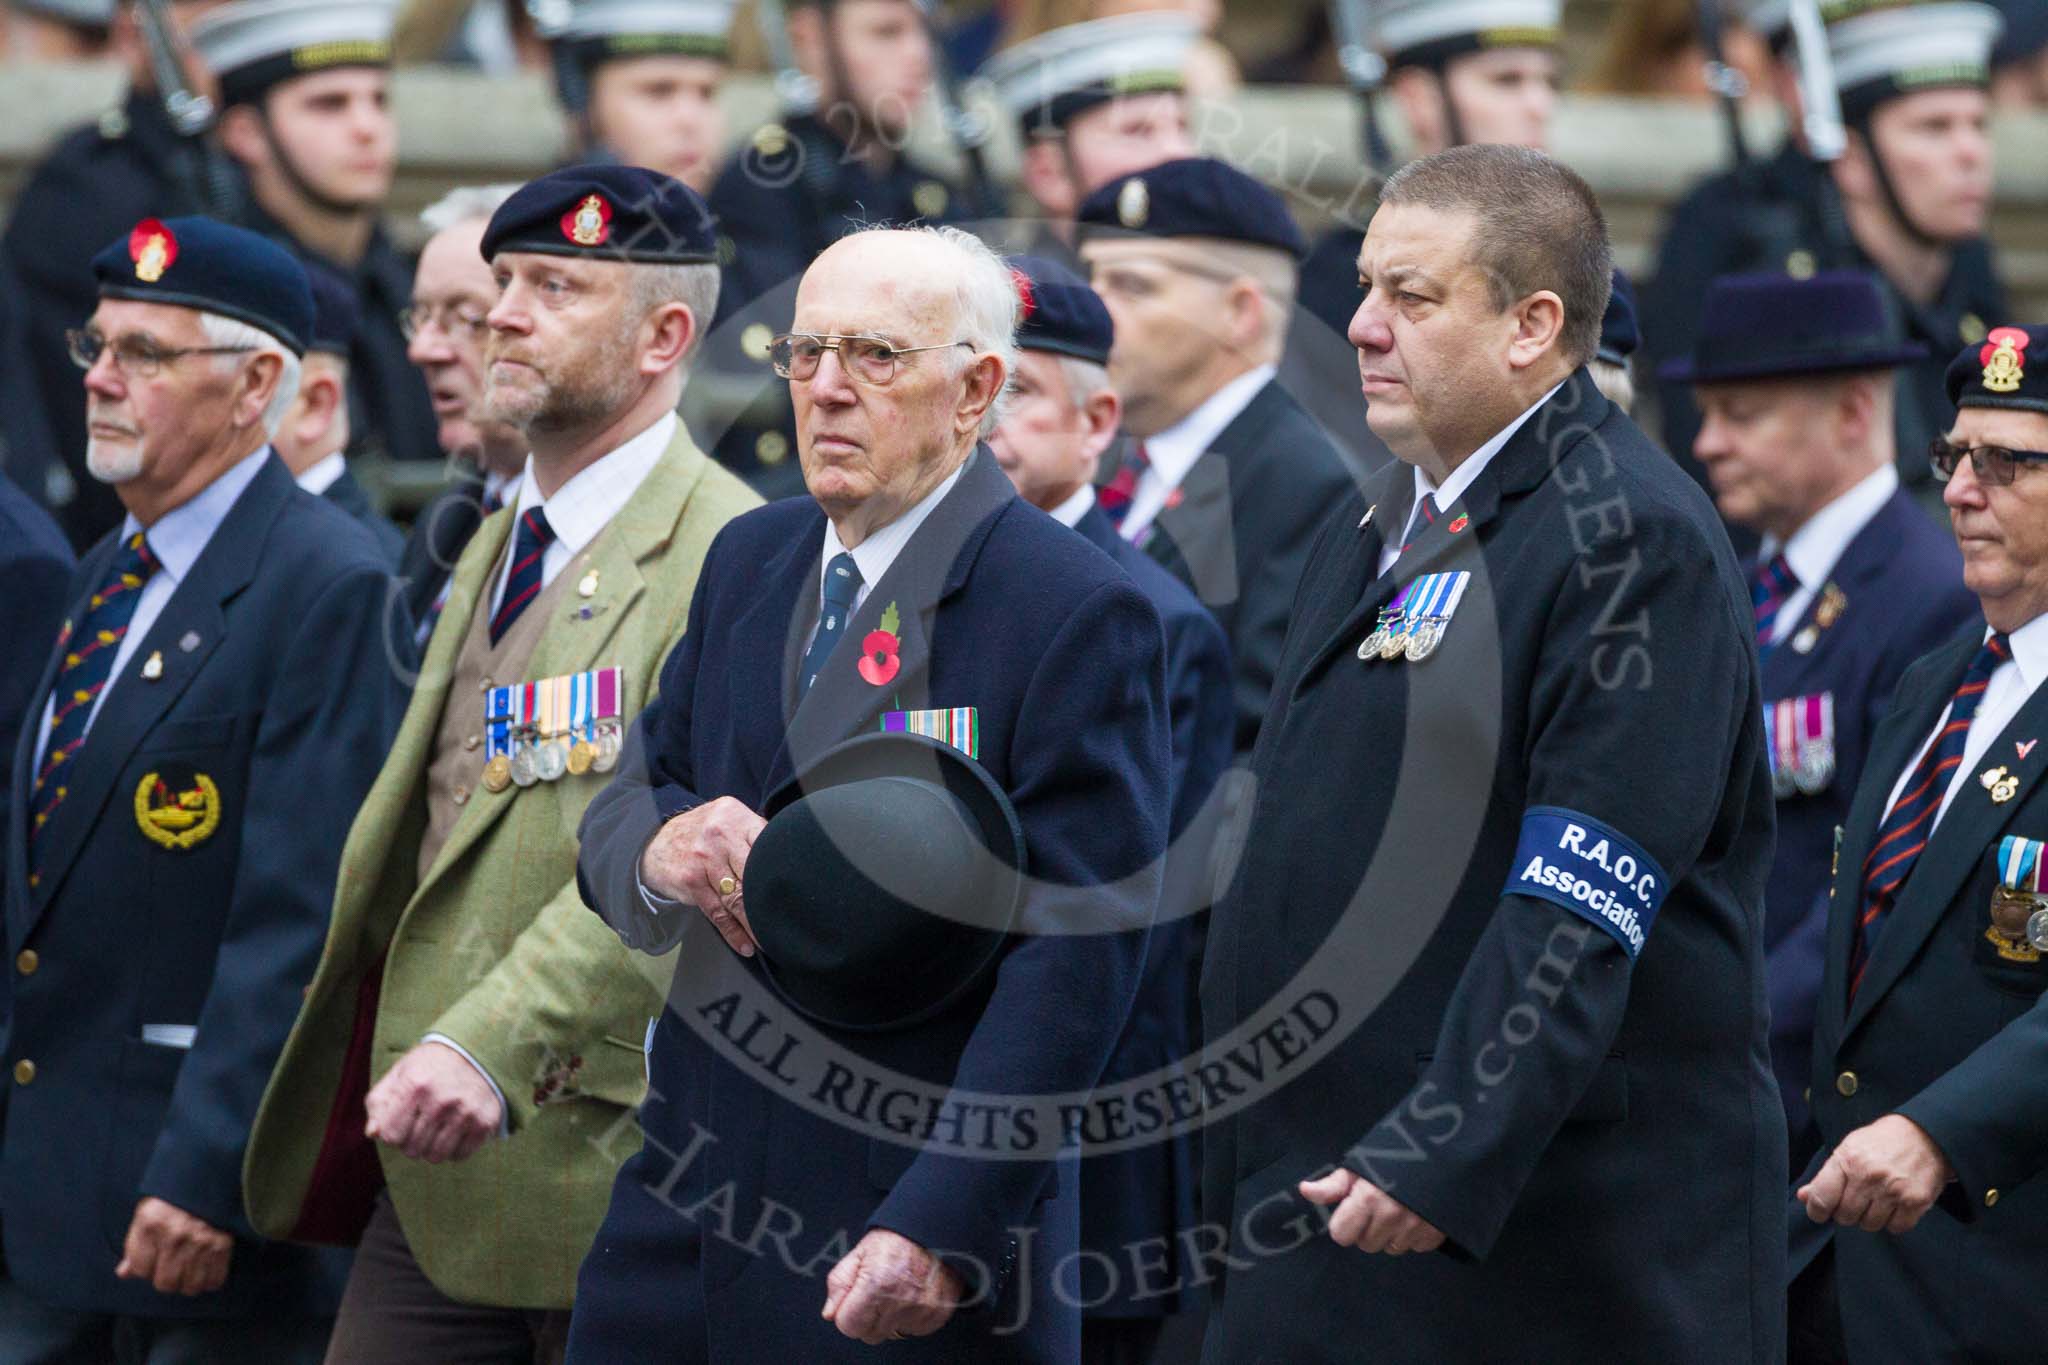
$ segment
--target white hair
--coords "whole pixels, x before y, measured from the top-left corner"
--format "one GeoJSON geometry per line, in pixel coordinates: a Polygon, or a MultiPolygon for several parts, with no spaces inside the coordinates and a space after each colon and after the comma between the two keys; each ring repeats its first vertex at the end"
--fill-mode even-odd
{"type": "Polygon", "coordinates": [[[1077,411],[1082,411],[1095,396],[1112,388],[1106,367],[1099,363],[1061,354],[1057,357],[1073,408],[1077,411]]]}
{"type": "Polygon", "coordinates": [[[1596,358],[1588,362],[1589,374],[1598,390],[1625,413],[1630,413],[1634,405],[1635,390],[1631,371],[1627,365],[1596,358]]]}
{"type": "Polygon", "coordinates": [[[520,186],[515,183],[496,183],[478,186],[461,186],[451,190],[419,213],[419,221],[428,234],[435,234],[462,223],[479,219],[488,220],[520,186]]]}
{"type": "MultiPolygon", "coordinates": [[[[1020,308],[1016,285],[1009,266],[982,239],[955,227],[920,225],[898,228],[879,226],[864,228],[860,232],[897,231],[917,234],[937,251],[951,256],[955,267],[955,302],[958,336],[952,339],[967,341],[975,354],[994,354],[1002,360],[1006,379],[1016,373],[1018,352],[1015,337],[1020,308]]],[[[983,416],[978,434],[983,441],[993,434],[1003,418],[1008,388],[1007,381],[983,416]]],[[[956,374],[969,362],[956,362],[956,374]]]]}
{"type": "MultiPolygon", "coordinates": [[[[199,315],[202,330],[209,346],[242,350],[258,355],[276,355],[281,363],[276,389],[261,416],[266,438],[274,438],[298,392],[302,368],[300,358],[271,333],[245,322],[203,310],[199,315]]],[[[218,355],[213,358],[222,371],[237,367],[247,357],[240,355],[218,355]]]]}

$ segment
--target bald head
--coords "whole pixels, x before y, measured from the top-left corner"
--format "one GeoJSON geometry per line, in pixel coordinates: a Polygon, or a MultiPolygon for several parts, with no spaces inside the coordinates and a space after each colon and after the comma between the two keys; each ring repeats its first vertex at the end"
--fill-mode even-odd
{"type": "Polygon", "coordinates": [[[799,454],[809,490],[834,520],[848,548],[913,505],[957,468],[997,422],[999,398],[1013,369],[1018,298],[1008,268],[981,241],[953,229],[871,229],[840,240],[820,255],[800,281],[791,331],[798,337],[789,381],[797,419],[799,454]],[[864,346],[838,338],[868,338],[864,346]]]}

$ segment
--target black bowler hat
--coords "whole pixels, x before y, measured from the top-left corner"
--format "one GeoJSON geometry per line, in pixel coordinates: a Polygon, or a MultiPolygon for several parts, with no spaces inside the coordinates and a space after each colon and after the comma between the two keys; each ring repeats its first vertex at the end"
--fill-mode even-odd
{"type": "Polygon", "coordinates": [[[694,264],[715,262],[715,219],[702,197],[679,181],[655,171],[626,165],[588,165],[563,168],[535,179],[511,194],[491,218],[481,242],[481,253],[486,262],[503,252],[534,253],[641,264],[694,264]]]}
{"type": "Polygon", "coordinates": [[[1020,297],[1020,320],[1015,341],[1023,349],[1053,352],[1106,366],[1114,339],[1113,320],[1099,295],[1076,275],[1051,259],[1019,255],[1008,260],[1020,297]]]}
{"type": "Polygon", "coordinates": [[[2048,327],[2004,326],[1992,329],[1981,344],[1968,347],[1952,361],[1945,375],[1948,398],[1955,407],[1983,407],[2048,413],[2048,327]]]}
{"type": "Polygon", "coordinates": [[[1658,371],[1661,378],[1684,383],[1704,383],[1898,367],[1927,357],[1926,348],[1901,339],[1897,322],[1875,278],[1862,271],[1822,271],[1804,280],[1776,274],[1731,275],[1714,279],[1704,300],[1699,337],[1692,354],[1666,362],[1658,371]]]}
{"type": "Polygon", "coordinates": [[[259,234],[203,216],[141,220],[127,235],[103,247],[91,260],[100,296],[180,306],[211,312],[255,326],[271,335],[296,354],[303,355],[313,326],[314,304],[306,271],[288,250],[259,234]]]}
{"type": "Polygon", "coordinates": [[[360,312],[355,292],[349,281],[331,269],[316,264],[306,266],[314,305],[314,318],[308,345],[309,351],[345,357],[349,354],[359,323],[360,312]]]}
{"type": "Polygon", "coordinates": [[[1641,342],[1633,288],[1628,276],[1618,268],[1613,271],[1610,300],[1603,316],[1596,358],[1607,363],[1626,366],[1641,342]]]}
{"type": "Polygon", "coordinates": [[[1279,195],[1257,180],[1219,159],[1198,157],[1169,161],[1108,183],[1086,198],[1076,217],[1084,232],[1105,230],[1159,236],[1193,236],[1232,240],[1284,251],[1298,260],[1307,253],[1305,240],[1279,195]]]}
{"type": "Polygon", "coordinates": [[[745,867],[746,906],[764,971],[779,993],[803,1014],[830,1027],[861,1031],[897,1030],[924,1021],[956,1002],[992,967],[1018,910],[1025,850],[1021,825],[1009,798],[981,766],[947,744],[924,736],[895,732],[866,734],[840,745],[772,793],[763,809],[769,820],[752,845],[745,867]]]}

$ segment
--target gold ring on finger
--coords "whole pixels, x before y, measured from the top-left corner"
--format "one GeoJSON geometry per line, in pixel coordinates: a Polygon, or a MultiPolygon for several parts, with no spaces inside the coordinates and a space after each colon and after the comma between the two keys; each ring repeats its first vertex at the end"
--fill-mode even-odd
{"type": "Polygon", "coordinates": [[[718,890],[722,896],[732,896],[738,889],[739,884],[736,878],[728,873],[718,881],[718,890]]]}

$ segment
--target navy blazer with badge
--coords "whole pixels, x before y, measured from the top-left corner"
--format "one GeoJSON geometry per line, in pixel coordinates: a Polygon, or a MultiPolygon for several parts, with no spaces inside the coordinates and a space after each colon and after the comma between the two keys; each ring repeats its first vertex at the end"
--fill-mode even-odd
{"type": "Polygon", "coordinates": [[[844,642],[800,703],[794,677],[817,607],[825,515],[810,498],[785,500],[733,520],[710,549],[683,640],[663,671],[658,698],[634,725],[617,777],[586,812],[579,875],[585,897],[631,945],[655,952],[681,942],[675,985],[652,1039],[650,1096],[640,1115],[647,1145],[622,1166],[610,1210],[581,1273],[570,1360],[867,1361],[871,1351],[820,1319],[826,1270],[872,1226],[887,1227],[933,1251],[970,1255],[996,1279],[994,1305],[960,1313],[936,1335],[891,1344],[890,1358],[913,1362],[1076,1360],[1079,1311],[1050,1292],[1050,1266],[1077,1246],[1078,1206],[1070,1162],[964,1160],[866,1135],[787,1101],[700,1038],[699,1002],[732,978],[766,991],[757,963],[734,956],[695,908],[652,917],[636,889],[640,852],[667,817],[722,795],[760,809],[767,794],[834,744],[877,728],[885,710],[977,707],[981,763],[1017,803],[1031,885],[1000,963],[958,1002],[913,1029],[864,1036],[816,1026],[825,1041],[930,1082],[997,1094],[1044,1094],[1094,1085],[1121,1027],[1139,978],[1144,934],[1029,933],[1052,924],[1149,924],[1166,843],[1170,746],[1159,616],[1112,561],[1021,500],[983,446],[848,623],[849,639],[863,642],[893,601],[900,611],[899,671],[882,687],[855,673],[862,656],[844,642]],[[774,1204],[802,1219],[787,1255],[763,1255],[676,1211],[712,1196],[733,1202],[735,1229],[774,1204]],[[1025,1329],[998,1337],[990,1329],[1018,1314],[1029,1295],[1025,1329]]]}
{"type": "Polygon", "coordinates": [[[1353,484],[1332,444],[1313,419],[1276,379],[1261,388],[1190,469],[1171,500],[1139,538],[1138,546],[1192,589],[1223,625],[1230,647],[1236,687],[1238,752],[1249,752],[1265,716],[1298,583],[1318,525],[1353,484]]]}
{"type": "Polygon", "coordinates": [[[1986,938],[2000,842],[2007,835],[2048,840],[2048,746],[2029,742],[2048,735],[2048,686],[2036,688],[1958,788],[1884,921],[1852,1004],[1846,989],[1851,926],[1861,906],[1860,873],[1897,779],[1929,736],[1985,637],[1980,623],[1909,669],[1875,738],[1840,845],[1814,1044],[1813,1112],[1823,1143],[1806,1172],[1809,1180],[1845,1135],[1889,1113],[1901,1113],[1927,1131],[1957,1176],[1913,1230],[1899,1237],[1810,1222],[1795,1199],[1790,1206],[1795,1273],[1831,1239],[1844,1336],[1851,1360],[2035,1362],[2048,1338],[2048,1185],[2037,1177],[2048,1160],[2048,1007],[2042,1004],[2048,956],[2021,949],[2012,961],[1986,938]],[[2000,804],[1977,778],[1998,765],[2018,779],[2017,797],[2000,804]]]}
{"type": "Polygon", "coordinates": [[[1397,464],[1332,511],[1304,576],[1273,705],[1251,761],[1257,788],[1233,886],[1214,912],[1201,990],[1208,1043],[1322,988],[1326,1052],[1303,1063],[1299,1014],[1287,1050],[1266,1029],[1233,1040],[1219,1073],[1241,1107],[1204,1130],[1203,1219],[1230,1229],[1232,1258],[1209,1322],[1204,1359],[1219,1363],[1340,1359],[1770,1361],[1784,1351],[1782,1209],[1784,1122],[1769,1070],[1761,927],[1772,818],[1748,593],[1711,506],[1580,370],[1525,422],[1464,493],[1380,576],[1383,537],[1402,533],[1414,500],[1413,470],[1397,464]],[[1442,1251],[1391,1257],[1334,1245],[1294,1185],[1340,1162],[1370,1177],[1447,1236],[1442,1251]],[[1433,657],[1361,663],[1356,650],[1394,594],[1423,573],[1473,573],[1433,657]],[[1650,909],[1633,953],[1594,911],[1565,909],[1568,883],[1650,909]],[[1643,869],[1661,869],[1662,907],[1644,892],[1643,869]]]}
{"type": "MultiPolygon", "coordinates": [[[[1162,912],[1149,939],[1144,973],[1129,1021],[1101,1078],[1104,1085],[1145,1076],[1187,1058],[1198,1033],[1195,987],[1205,935],[1210,841],[1203,833],[1187,834],[1232,758],[1234,717],[1228,646],[1218,623],[1183,584],[1121,537],[1100,506],[1091,506],[1073,528],[1118,563],[1157,608],[1165,631],[1168,705],[1172,726],[1172,808],[1169,835],[1176,842],[1167,866],[1162,912]]],[[[1145,1282],[1127,1272],[1076,1288],[1091,1316],[1158,1316],[1177,1311],[1181,1292],[1158,1292],[1159,1282],[1178,1286],[1195,1276],[1179,1233],[1196,1222],[1198,1184],[1193,1137],[1184,1133],[1156,1143],[1084,1159],[1082,1166],[1082,1246],[1127,1261],[1128,1247],[1164,1239],[1160,1260],[1165,1269],[1145,1282]]]]}
{"type": "MultiPolygon", "coordinates": [[[[70,771],[70,792],[45,827],[41,885],[28,889],[26,819],[18,807],[7,824],[6,987],[0,989],[0,1024],[11,1081],[0,1138],[0,1196],[9,1276],[43,1303],[76,1310],[167,1317],[333,1312],[345,1263],[331,1254],[253,1240],[242,1206],[241,1171],[245,1135],[324,941],[343,837],[401,719],[412,660],[387,656],[382,632],[389,575],[367,535],[345,514],[299,489],[273,453],[234,503],[110,690],[70,771]],[[137,1200],[153,1195],[237,1235],[226,1286],[193,1299],[113,1276],[137,1200]],[[181,849],[146,834],[139,807],[155,776],[208,791],[214,832],[181,849]],[[161,676],[143,675],[160,654],[161,676]]],[[[73,620],[106,576],[118,539],[111,535],[87,557],[71,585],[73,620]]],[[[15,790],[30,790],[37,728],[28,726],[13,757],[15,790]]],[[[35,695],[47,696],[59,661],[52,652],[35,695]]]]}
{"type": "Polygon", "coordinates": [[[1952,535],[1935,526],[1904,490],[1898,490],[1845,548],[1825,584],[1817,586],[1799,620],[1780,629],[1762,659],[1763,703],[1828,694],[1833,698],[1835,774],[1818,793],[1796,792],[1777,801],[1777,844],[1767,893],[1764,937],[1772,1019],[1772,1060],[1792,1136],[1795,1165],[1802,1165],[1811,1148],[1801,1140],[1809,1112],[1804,1093],[1811,1075],[1813,1022],[1820,983],[1834,832],[1846,819],[1876,726],[1887,712],[1899,680],[1914,661],[1946,641],[1963,622],[1978,618],[1977,600],[1963,584],[1961,558],[1952,535]],[[1840,609],[1821,609],[1831,587],[1839,594],[1840,609]],[[1803,653],[1797,645],[1804,634],[1812,643],[1803,653]]]}

